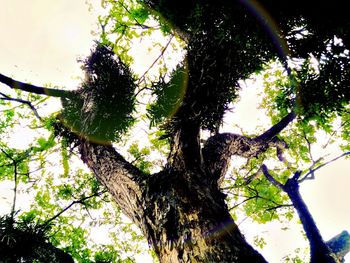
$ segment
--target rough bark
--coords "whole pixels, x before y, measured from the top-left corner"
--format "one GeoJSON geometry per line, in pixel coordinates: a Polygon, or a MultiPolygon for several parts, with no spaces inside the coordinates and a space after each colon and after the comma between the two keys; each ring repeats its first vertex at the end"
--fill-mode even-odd
{"type": "MultiPolygon", "coordinates": [[[[259,69],[262,64],[275,57],[275,51],[270,38],[265,36],[265,28],[255,26],[255,18],[243,21],[237,30],[230,31],[236,25],[229,22],[242,11],[239,1],[221,1],[219,5],[213,1],[206,1],[203,21],[198,21],[198,1],[181,2],[153,0],[139,0],[153,10],[160,13],[159,18],[168,20],[174,32],[187,42],[191,42],[188,51],[190,55],[188,92],[176,114],[179,124],[174,131],[168,165],[162,172],[152,175],[145,175],[129,163],[110,145],[102,145],[82,140],[79,148],[82,159],[96,175],[99,181],[105,186],[123,211],[143,232],[159,257],[161,262],[265,262],[264,258],[246,242],[230,215],[224,200],[225,196],[219,191],[219,185],[227,170],[231,156],[236,155],[248,158],[257,156],[271,147],[276,147],[278,152],[287,146],[275,136],[295,118],[293,111],[263,134],[255,138],[226,133],[212,136],[201,150],[199,140],[199,128],[215,128],[220,121],[226,106],[219,107],[229,103],[234,95],[227,91],[229,87],[234,86],[239,79],[244,78],[259,69]],[[213,95],[216,99],[215,103],[204,110],[206,104],[213,101],[213,95]],[[216,31],[224,24],[227,32],[216,31]],[[253,23],[246,31],[246,22],[253,23]],[[209,126],[207,120],[216,122],[209,126]],[[223,15],[222,10],[231,10],[223,15]],[[241,52],[232,52],[239,47],[241,52]],[[231,41],[231,39],[242,39],[242,41],[231,41]],[[199,22],[203,22],[202,26],[198,27],[199,22]],[[190,35],[197,32],[196,37],[190,35]],[[211,14],[211,9],[217,9],[211,14]],[[206,20],[208,14],[211,18],[206,20]]],[[[297,181],[292,178],[283,188],[289,195],[299,214],[311,244],[312,262],[335,262],[328,247],[324,242],[307,208],[300,195],[297,181]]],[[[0,81],[10,87],[33,93],[61,97],[73,96],[70,92],[44,88],[20,82],[0,74],[0,81]]],[[[285,11],[285,4],[275,9],[268,5],[270,10],[277,11],[281,8],[285,11]]],[[[278,12],[278,17],[284,18],[285,12],[278,12]]],[[[293,20],[300,17],[292,15],[293,20]]]]}
{"type": "MultiPolygon", "coordinates": [[[[187,150],[188,145],[176,143],[176,154],[174,151],[175,160],[170,167],[157,174],[146,176],[126,161],[117,153],[111,145],[99,145],[85,141],[80,146],[81,157],[106,187],[125,214],[129,216],[140,228],[159,257],[160,262],[265,262],[264,258],[248,244],[231,217],[224,200],[225,196],[212,183],[200,167],[200,163],[188,161],[192,155],[187,150]]],[[[196,133],[182,131],[178,138],[194,135],[196,133]]]]}
{"type": "Polygon", "coordinates": [[[205,174],[201,171],[197,171],[177,172],[176,169],[163,171],[149,180],[148,186],[145,192],[145,210],[147,221],[151,230],[148,239],[156,242],[152,245],[159,256],[160,262],[265,262],[262,256],[257,253],[245,240],[230,215],[221,192],[216,188],[208,186],[208,181],[205,174]]]}
{"type": "Polygon", "coordinates": [[[139,170],[128,162],[114,149],[112,145],[101,145],[84,140],[83,139],[79,147],[81,158],[94,173],[100,182],[105,185],[108,191],[113,197],[125,214],[136,223],[139,225],[143,214],[141,206],[142,202],[142,191],[139,183],[143,180],[144,176],[139,170]]]}
{"type": "MultiPolygon", "coordinates": [[[[220,192],[217,183],[204,167],[199,137],[200,125],[195,123],[183,122],[173,137],[172,149],[166,169],[162,173],[151,175],[146,175],[128,162],[109,144],[100,145],[81,138],[79,146],[81,158],[95,174],[98,179],[108,190],[122,210],[141,230],[158,255],[161,262],[265,262],[264,258],[248,244],[231,217],[224,200],[225,196],[220,192]]],[[[49,90],[10,79],[2,75],[0,81],[13,88],[18,88],[25,91],[61,97],[71,96],[63,92],[49,90]]],[[[241,147],[238,137],[231,138],[232,144],[241,147]]]]}
{"type": "Polygon", "coordinates": [[[168,167],[172,167],[178,170],[183,170],[187,167],[193,167],[200,168],[202,164],[202,160],[200,144],[200,125],[193,123],[185,123],[176,133],[173,137],[171,145],[171,150],[170,154],[168,158],[168,167]]]}
{"type": "Polygon", "coordinates": [[[199,138],[200,127],[194,123],[183,123],[173,136],[169,158],[167,166],[162,172],[152,175],[145,175],[119,155],[111,145],[100,145],[86,141],[80,145],[81,156],[84,161],[96,175],[99,180],[104,184],[125,213],[138,225],[159,257],[160,262],[265,262],[264,258],[248,244],[230,215],[225,202],[225,197],[219,190],[218,179],[222,177],[226,170],[231,155],[238,155],[248,158],[256,156],[270,147],[285,147],[284,143],[278,140],[274,136],[294,119],[289,116],[269,130],[268,136],[253,139],[239,135],[229,134],[217,134],[210,138],[202,150],[199,138]],[[205,165],[201,153],[203,149],[205,165]],[[270,132],[275,129],[275,133],[270,132]]]}
{"type": "Polygon", "coordinates": [[[226,133],[217,134],[209,138],[206,142],[203,149],[203,156],[205,165],[207,172],[213,176],[213,178],[219,181],[219,185],[226,173],[232,156],[239,156],[250,159],[257,156],[265,151],[269,148],[274,147],[277,149],[277,156],[287,145],[276,137],[285,127],[295,119],[296,115],[294,112],[291,112],[274,125],[268,130],[259,136],[252,138],[236,134],[226,133]]]}

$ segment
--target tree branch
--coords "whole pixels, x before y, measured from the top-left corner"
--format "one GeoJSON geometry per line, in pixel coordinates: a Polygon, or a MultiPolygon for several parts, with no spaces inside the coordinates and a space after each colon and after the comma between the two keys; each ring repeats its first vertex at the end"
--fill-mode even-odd
{"type": "Polygon", "coordinates": [[[246,158],[251,158],[256,157],[271,147],[276,147],[279,159],[283,159],[282,152],[283,149],[287,148],[286,143],[276,137],[287,125],[295,119],[296,115],[294,112],[290,112],[280,121],[261,135],[254,138],[250,138],[242,135],[227,133],[217,134],[209,138],[205,144],[202,151],[206,169],[212,174],[214,178],[220,181],[227,171],[231,156],[235,155],[246,158]]]}
{"type": "MultiPolygon", "coordinates": [[[[171,36],[168,41],[166,45],[165,45],[161,51],[160,55],[157,57],[149,67],[142,75],[138,80],[138,84],[139,84],[144,80],[146,75],[153,67],[157,62],[164,54],[166,50],[170,44],[173,38],[173,36],[171,36]]],[[[135,96],[137,96],[140,92],[142,89],[138,92],[137,92],[135,96]]]]}
{"type": "Polygon", "coordinates": [[[0,99],[2,100],[13,101],[25,104],[27,104],[33,112],[36,117],[40,120],[42,120],[42,119],[38,113],[36,109],[30,101],[25,100],[17,98],[12,98],[1,92],[0,91],[0,95],[2,96],[0,99]]]}
{"type": "Polygon", "coordinates": [[[314,175],[314,172],[331,163],[337,160],[350,154],[350,152],[346,152],[320,165],[313,169],[310,169],[309,172],[304,175],[299,181],[299,183],[304,182],[302,181],[307,180],[309,175],[314,175]]]}
{"type": "MultiPolygon", "coordinates": [[[[136,22],[136,26],[137,25],[143,29],[149,29],[150,27],[146,25],[142,24],[134,17],[133,16],[133,20],[136,22]]],[[[123,2],[119,1],[117,2],[122,6],[125,11],[131,15],[132,15],[130,11],[127,7],[127,6],[124,5],[123,2]]]]}
{"type": "Polygon", "coordinates": [[[135,223],[139,226],[142,226],[141,221],[144,213],[141,202],[142,198],[142,192],[140,183],[143,182],[146,176],[137,168],[128,162],[114,149],[112,145],[101,145],[84,140],[82,140],[79,149],[81,156],[81,158],[94,173],[99,181],[104,185],[125,214],[135,223]]]}
{"type": "Polygon", "coordinates": [[[17,176],[18,176],[17,166],[18,166],[17,160],[15,160],[12,156],[2,149],[0,149],[4,154],[4,155],[12,161],[12,163],[14,170],[14,186],[13,193],[14,191],[13,202],[11,212],[11,213],[12,218],[15,214],[15,210],[17,197],[17,192],[18,180],[17,176]]]}
{"type": "Polygon", "coordinates": [[[344,262],[344,257],[349,253],[350,249],[350,236],[348,232],[344,230],[339,234],[334,237],[328,241],[326,243],[329,248],[334,252],[340,261],[340,262],[344,262]]]}
{"type": "Polygon", "coordinates": [[[263,164],[261,168],[263,173],[265,176],[269,181],[270,182],[277,187],[283,190],[284,189],[284,185],[282,184],[273,177],[269,172],[265,164],[263,164]]]}
{"type": "Polygon", "coordinates": [[[95,197],[101,195],[103,193],[108,192],[105,190],[97,193],[95,193],[89,196],[84,197],[78,200],[76,200],[72,202],[58,213],[51,218],[47,220],[43,223],[43,226],[45,226],[49,224],[49,223],[53,221],[69,209],[74,205],[77,204],[82,204],[87,200],[93,197],[95,197]]]}
{"type": "Polygon", "coordinates": [[[293,204],[282,204],[278,205],[275,206],[271,207],[270,207],[264,210],[267,211],[276,210],[282,208],[290,207],[294,207],[293,204]]]}
{"type": "Polygon", "coordinates": [[[71,91],[67,91],[58,89],[54,89],[42,87],[37,86],[22,82],[15,80],[0,73],[0,82],[6,85],[12,89],[18,89],[23,91],[37,94],[41,95],[45,95],[53,97],[61,97],[59,98],[68,97],[72,97],[73,93],[71,91]]]}
{"type": "Polygon", "coordinates": [[[257,139],[266,140],[270,140],[274,137],[278,135],[284,128],[286,128],[289,123],[293,121],[296,117],[296,113],[292,111],[292,112],[289,113],[276,124],[272,126],[272,127],[256,138],[257,139]]]}

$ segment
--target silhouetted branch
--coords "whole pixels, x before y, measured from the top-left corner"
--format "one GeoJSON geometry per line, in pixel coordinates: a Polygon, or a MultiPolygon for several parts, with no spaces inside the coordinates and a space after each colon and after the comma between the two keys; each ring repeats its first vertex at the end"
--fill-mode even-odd
{"type": "Polygon", "coordinates": [[[320,165],[313,169],[310,169],[309,172],[304,175],[299,181],[299,182],[303,182],[305,180],[309,179],[308,176],[310,175],[314,175],[314,172],[327,165],[341,158],[350,154],[350,152],[346,152],[336,157],[331,160],[320,165]]]}
{"type": "MultiPolygon", "coordinates": [[[[157,62],[164,54],[166,50],[170,44],[174,36],[171,36],[167,43],[162,50],[160,54],[154,61],[151,65],[143,74],[140,78],[139,77],[138,83],[140,83],[144,80],[145,76],[152,68],[157,62]]],[[[140,91],[135,95],[137,96],[140,91]]]]}
{"type": "Polygon", "coordinates": [[[4,154],[4,155],[12,161],[12,165],[14,166],[14,190],[13,188],[14,193],[13,202],[11,212],[11,216],[14,216],[15,214],[16,201],[17,195],[17,186],[18,182],[17,181],[17,174],[18,176],[17,169],[17,162],[12,156],[2,149],[0,149],[4,154]]]}
{"type": "Polygon", "coordinates": [[[270,140],[277,135],[291,122],[296,118],[296,113],[292,111],[283,118],[269,129],[259,136],[255,139],[270,140]]]}
{"type": "Polygon", "coordinates": [[[284,186],[284,185],[279,182],[269,173],[268,169],[264,163],[261,168],[262,171],[266,178],[274,185],[279,188],[283,190],[284,186]]]}
{"type": "Polygon", "coordinates": [[[12,98],[5,94],[1,92],[0,91],[0,95],[3,97],[0,97],[1,100],[13,101],[21,103],[28,105],[33,112],[36,117],[40,120],[42,120],[42,119],[38,113],[36,109],[32,104],[30,101],[25,100],[17,98],[12,98]]]}
{"type": "Polygon", "coordinates": [[[235,204],[235,205],[228,209],[230,210],[230,211],[236,208],[246,202],[250,200],[258,198],[255,196],[250,196],[252,197],[247,197],[247,198],[240,202],[235,204]]]}
{"type": "Polygon", "coordinates": [[[59,98],[66,97],[72,97],[73,95],[72,91],[67,91],[58,89],[54,89],[42,87],[37,86],[19,81],[15,80],[0,73],[0,82],[6,85],[12,89],[18,89],[23,91],[37,94],[41,95],[45,95],[53,97],[61,97],[59,98]]]}
{"type": "Polygon", "coordinates": [[[271,207],[270,207],[264,210],[267,211],[276,210],[280,208],[290,207],[294,207],[294,205],[292,204],[282,204],[278,205],[275,206],[271,207]]]}
{"type": "Polygon", "coordinates": [[[58,213],[51,218],[47,220],[43,223],[43,225],[47,225],[51,222],[53,221],[69,209],[74,205],[77,204],[84,204],[85,201],[93,197],[96,197],[102,194],[107,192],[107,190],[104,190],[93,194],[89,196],[84,197],[78,200],[76,200],[72,202],[58,213]]]}

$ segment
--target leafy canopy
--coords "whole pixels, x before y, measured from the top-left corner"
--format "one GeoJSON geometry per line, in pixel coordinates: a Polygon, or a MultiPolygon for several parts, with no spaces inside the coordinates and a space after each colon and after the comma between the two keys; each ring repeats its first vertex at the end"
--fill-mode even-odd
{"type": "MultiPolygon", "coordinates": [[[[60,117],[68,129],[83,137],[100,142],[122,141],[121,137],[129,139],[127,131],[136,123],[135,112],[141,112],[141,116],[154,126],[166,130],[171,137],[183,124],[198,124],[203,130],[218,131],[231,102],[236,102],[240,92],[240,80],[255,76],[262,76],[265,87],[261,107],[266,110],[273,124],[291,110],[298,112],[299,120],[278,136],[290,146],[286,152],[288,163],[278,163],[275,151],[271,150],[233,170],[226,179],[225,184],[229,204],[234,207],[240,203],[241,210],[236,209],[231,211],[237,218],[242,212],[261,224],[273,220],[291,220],[294,212],[288,207],[289,199],[263,177],[256,174],[263,161],[270,160],[277,166],[276,178],[284,183],[296,170],[302,170],[305,176],[312,169],[322,164],[324,159],[313,159],[311,146],[317,144],[322,129],[332,140],[343,138],[343,149],[349,149],[350,128],[349,123],[349,40],[350,20],[345,8],[337,9],[342,1],[334,1],[330,4],[314,1],[294,1],[289,3],[264,0],[258,1],[271,16],[264,16],[251,1],[176,1],[124,1],[104,0],[103,5],[110,13],[99,18],[102,29],[101,44],[96,44],[90,57],[83,61],[86,77],[80,88],[74,92],[74,96],[63,99],[60,117]],[[160,30],[164,36],[174,35],[186,55],[173,67],[165,67],[167,59],[164,51],[159,66],[160,78],[151,83],[149,75],[142,88],[129,68],[135,60],[128,52],[134,40],[149,36],[160,30]],[[142,116],[142,104],[136,100],[143,96],[152,98],[142,116]],[[335,131],[334,122],[341,119],[341,129],[335,131]],[[280,206],[285,210],[276,210],[280,206]],[[150,93],[136,92],[142,90],[150,93]]],[[[37,120],[32,119],[29,125],[39,131],[38,138],[24,151],[10,147],[5,141],[1,143],[0,163],[1,180],[11,180],[34,198],[27,211],[21,211],[19,222],[31,217],[43,223],[54,218],[54,223],[49,231],[48,239],[56,246],[61,247],[80,262],[91,262],[132,260],[129,251],[140,250],[140,236],[134,232],[129,224],[122,223],[119,210],[111,204],[109,197],[91,174],[75,166],[75,150],[69,148],[71,142],[55,138],[53,128],[49,125],[55,117],[51,116],[45,120],[46,126],[40,130],[37,120]],[[91,231],[85,226],[108,225],[112,227],[111,236],[113,245],[91,245],[91,231]],[[121,240],[122,230],[130,235],[129,239],[121,240]],[[96,221],[90,219],[92,211],[99,214],[96,221]],[[62,168],[52,172],[53,164],[62,168]],[[71,224],[78,220],[84,224],[71,224]],[[65,207],[70,207],[61,214],[65,207]]],[[[146,147],[131,143],[125,156],[147,174],[155,164],[144,157],[155,151],[161,152],[161,157],[167,156],[166,143],[158,138],[165,132],[157,131],[146,147]]],[[[7,101],[0,100],[2,113],[0,117],[0,132],[5,138],[18,123],[31,116],[22,106],[18,107],[7,101]]],[[[38,96],[29,99],[41,107],[42,98],[38,96]]],[[[256,242],[263,246],[263,239],[256,242]]]]}

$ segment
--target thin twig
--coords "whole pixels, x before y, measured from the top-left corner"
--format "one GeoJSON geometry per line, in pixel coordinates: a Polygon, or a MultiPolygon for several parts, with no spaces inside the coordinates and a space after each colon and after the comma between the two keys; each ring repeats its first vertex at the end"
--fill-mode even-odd
{"type": "Polygon", "coordinates": [[[51,218],[47,220],[43,223],[43,226],[45,226],[49,224],[49,223],[53,221],[69,209],[74,205],[77,204],[84,204],[85,201],[93,197],[99,196],[100,195],[108,191],[104,190],[86,197],[84,197],[78,200],[73,201],[73,202],[63,209],[58,213],[51,218]]]}
{"type": "Polygon", "coordinates": [[[5,156],[11,160],[12,161],[12,165],[14,165],[14,190],[13,188],[14,193],[13,202],[11,211],[11,215],[14,216],[16,204],[17,192],[17,183],[18,185],[17,178],[17,161],[9,154],[6,151],[1,148],[0,147],[1,152],[3,152],[5,156]]]}
{"type": "Polygon", "coordinates": [[[333,131],[330,135],[329,139],[328,140],[322,147],[324,149],[330,144],[333,137],[334,136],[336,135],[339,130],[347,124],[348,124],[349,121],[346,121],[342,123],[338,129],[333,131]]]}
{"type": "Polygon", "coordinates": [[[14,191],[13,203],[12,208],[11,215],[14,215],[15,211],[17,195],[17,188],[18,184],[17,177],[17,162],[13,160],[14,170],[14,187],[13,191],[14,191]]]}
{"type": "Polygon", "coordinates": [[[311,148],[311,144],[309,140],[306,135],[305,131],[303,129],[302,134],[303,132],[303,138],[306,140],[308,148],[308,152],[311,160],[313,163],[314,164],[315,164],[314,157],[313,159],[311,148]]]}
{"type": "MultiPolygon", "coordinates": [[[[174,36],[172,35],[169,39],[167,43],[162,50],[160,54],[154,61],[151,65],[143,74],[140,78],[139,77],[138,84],[139,84],[143,81],[146,75],[158,61],[164,54],[166,50],[170,44],[174,36]]],[[[136,96],[138,94],[137,92],[136,96]]]]}
{"type": "MultiPolygon", "coordinates": [[[[134,16],[133,19],[136,23],[136,24],[142,28],[143,29],[147,29],[152,28],[148,26],[140,23],[134,16]]],[[[128,8],[120,1],[118,1],[120,5],[124,8],[124,10],[132,16],[132,15],[128,8]]]]}
{"type": "Polygon", "coordinates": [[[308,177],[309,175],[313,175],[315,171],[316,171],[325,166],[341,158],[350,154],[350,152],[346,152],[336,157],[331,160],[324,163],[313,169],[310,169],[308,173],[305,174],[298,182],[300,183],[304,181],[305,180],[309,179],[308,177]]]}
{"type": "Polygon", "coordinates": [[[25,100],[17,98],[12,98],[5,95],[7,97],[4,97],[4,94],[1,93],[1,95],[3,95],[3,97],[0,98],[2,100],[13,101],[21,103],[28,105],[33,112],[36,117],[41,121],[42,121],[42,119],[38,113],[36,109],[32,104],[30,101],[25,100]]]}
{"type": "Polygon", "coordinates": [[[252,196],[250,197],[249,197],[244,200],[240,202],[235,204],[235,205],[230,208],[229,207],[229,211],[230,211],[241,205],[246,202],[253,199],[258,198],[258,196],[252,196]]]}
{"type": "Polygon", "coordinates": [[[281,208],[290,207],[294,207],[294,205],[292,204],[279,204],[281,205],[276,205],[276,206],[265,209],[265,211],[277,210],[277,209],[281,208]]]}

